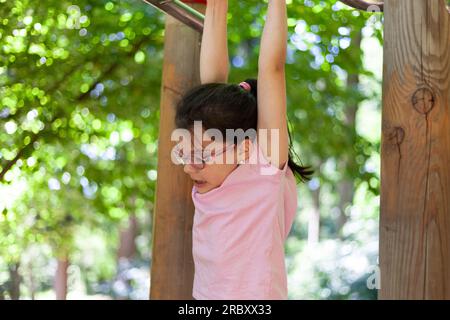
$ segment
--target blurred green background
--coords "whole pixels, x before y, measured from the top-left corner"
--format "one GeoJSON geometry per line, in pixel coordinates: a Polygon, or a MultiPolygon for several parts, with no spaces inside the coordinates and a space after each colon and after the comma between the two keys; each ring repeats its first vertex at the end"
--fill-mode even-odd
{"type": "MultiPolygon", "coordinates": [[[[0,299],[55,299],[54,282],[68,281],[67,299],[148,299],[151,261],[152,219],[156,179],[159,115],[164,36],[164,14],[139,0],[48,0],[44,1],[0,0],[0,299]],[[56,275],[67,266],[67,277],[56,275]]],[[[382,42],[382,14],[357,11],[333,0],[289,0],[288,5],[289,40],[287,61],[288,115],[292,126],[295,149],[304,164],[311,164],[317,172],[311,182],[298,186],[298,214],[286,245],[289,291],[289,299],[376,299],[378,274],[378,232],[380,165],[382,42]]],[[[229,40],[231,66],[230,81],[238,83],[248,77],[256,77],[259,43],[267,7],[266,1],[230,1],[229,40]]]]}

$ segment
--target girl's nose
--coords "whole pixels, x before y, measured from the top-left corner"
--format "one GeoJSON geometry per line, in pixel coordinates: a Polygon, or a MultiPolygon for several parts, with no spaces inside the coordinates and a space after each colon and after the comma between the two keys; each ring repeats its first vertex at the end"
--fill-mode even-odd
{"type": "Polygon", "coordinates": [[[197,171],[192,165],[188,164],[185,164],[183,168],[184,172],[188,174],[193,173],[197,171]]]}

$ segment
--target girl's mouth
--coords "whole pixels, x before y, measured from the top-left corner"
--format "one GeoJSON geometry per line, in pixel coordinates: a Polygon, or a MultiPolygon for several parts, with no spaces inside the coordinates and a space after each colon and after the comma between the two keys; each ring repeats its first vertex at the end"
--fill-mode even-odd
{"type": "Polygon", "coordinates": [[[194,180],[194,185],[198,188],[203,186],[206,185],[206,181],[196,180],[194,180]]]}

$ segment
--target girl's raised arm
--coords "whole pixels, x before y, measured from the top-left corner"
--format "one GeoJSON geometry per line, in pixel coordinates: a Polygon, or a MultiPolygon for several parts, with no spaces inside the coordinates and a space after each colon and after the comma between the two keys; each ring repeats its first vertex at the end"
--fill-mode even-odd
{"type": "Polygon", "coordinates": [[[263,129],[268,129],[268,144],[261,143],[261,148],[267,158],[269,154],[273,165],[281,169],[288,159],[289,147],[287,125],[285,65],[286,61],[287,41],[287,23],[286,0],[269,0],[267,17],[261,41],[259,58],[258,83],[258,133],[263,129]],[[279,129],[279,140],[271,143],[270,135],[271,129],[279,129]],[[278,148],[275,150],[270,150],[272,143],[278,148]]]}
{"type": "Polygon", "coordinates": [[[200,75],[202,84],[215,82],[222,83],[226,83],[228,79],[229,65],[227,35],[227,20],[228,0],[208,0],[205,18],[200,57],[200,75]]]}

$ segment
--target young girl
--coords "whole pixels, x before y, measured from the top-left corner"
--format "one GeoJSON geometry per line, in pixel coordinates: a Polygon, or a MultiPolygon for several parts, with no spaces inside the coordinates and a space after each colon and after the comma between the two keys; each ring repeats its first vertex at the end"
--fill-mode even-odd
{"type": "Polygon", "coordinates": [[[285,267],[284,244],[290,230],[297,209],[296,176],[304,182],[314,172],[293,162],[286,116],[286,104],[285,63],[287,35],[287,21],[285,0],[269,0],[267,18],[262,37],[259,61],[258,80],[247,80],[239,84],[228,84],[227,12],[228,0],[208,0],[201,51],[200,73],[202,85],[190,90],[183,98],[177,107],[175,120],[177,128],[193,131],[195,121],[201,121],[202,134],[209,129],[216,129],[225,137],[228,129],[254,130],[259,134],[265,130],[275,130],[277,135],[269,135],[268,140],[261,143],[256,139],[244,138],[221,141],[206,139],[190,142],[196,152],[186,154],[176,148],[176,157],[184,166],[184,170],[194,182],[192,197],[195,207],[193,230],[193,256],[195,267],[193,290],[193,299],[287,299],[287,277],[285,267]],[[207,148],[211,149],[215,150],[206,156],[202,152],[207,148]],[[264,174],[264,169],[272,169],[271,174],[264,174]],[[224,161],[225,156],[233,162],[224,161]]]}

